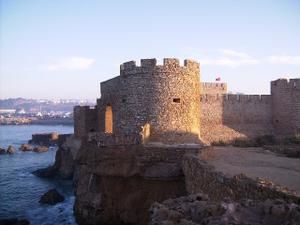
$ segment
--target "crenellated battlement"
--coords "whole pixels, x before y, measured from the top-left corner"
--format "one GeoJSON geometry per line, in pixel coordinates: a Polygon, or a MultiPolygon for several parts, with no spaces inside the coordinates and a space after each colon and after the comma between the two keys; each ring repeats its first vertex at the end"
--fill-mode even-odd
{"type": "Polygon", "coordinates": [[[277,87],[286,88],[295,88],[300,89],[300,79],[278,79],[276,80],[271,82],[271,86],[275,88],[277,85],[277,87]]]}
{"type": "Polygon", "coordinates": [[[215,83],[217,82],[212,83],[208,82],[203,82],[205,83],[200,83],[201,87],[201,93],[204,94],[219,94],[217,95],[226,94],[227,92],[227,84],[225,83],[215,83]]]}
{"type": "Polygon", "coordinates": [[[245,95],[225,94],[221,94],[223,95],[215,94],[202,94],[200,98],[200,102],[206,103],[209,102],[221,102],[240,103],[246,103],[250,102],[263,103],[271,103],[271,95],[245,95]]]}
{"type": "Polygon", "coordinates": [[[189,69],[190,70],[194,70],[198,72],[200,67],[199,63],[193,60],[187,59],[184,60],[183,67],[180,63],[179,59],[173,58],[164,58],[163,61],[163,65],[157,65],[157,61],[154,57],[153,59],[141,59],[140,62],[140,66],[137,66],[136,61],[132,61],[126,62],[120,65],[120,75],[125,75],[142,73],[146,73],[152,70],[172,70],[181,69],[185,70],[189,69]]]}
{"type": "Polygon", "coordinates": [[[209,88],[227,88],[227,84],[226,83],[222,83],[208,82],[203,82],[201,83],[202,87],[209,88]]]}

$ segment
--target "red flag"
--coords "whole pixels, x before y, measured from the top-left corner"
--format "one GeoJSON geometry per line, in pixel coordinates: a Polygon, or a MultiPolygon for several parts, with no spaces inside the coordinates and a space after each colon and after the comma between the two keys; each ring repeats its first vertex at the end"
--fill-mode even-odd
{"type": "Polygon", "coordinates": [[[214,80],[219,81],[221,81],[221,79],[222,78],[218,77],[214,80]]]}

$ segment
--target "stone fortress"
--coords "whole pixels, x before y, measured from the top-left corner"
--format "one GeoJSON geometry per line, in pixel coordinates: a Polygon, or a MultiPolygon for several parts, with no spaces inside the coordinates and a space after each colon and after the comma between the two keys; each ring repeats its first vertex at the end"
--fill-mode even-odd
{"type": "MultiPolygon", "coordinates": [[[[77,224],[91,225],[102,224],[112,225],[125,224],[137,225],[172,224],[188,225],[193,224],[208,224],[206,218],[201,218],[205,213],[199,213],[203,208],[202,201],[196,199],[185,211],[194,212],[197,217],[183,215],[181,211],[176,213],[174,209],[166,210],[170,206],[164,203],[174,199],[175,210],[183,204],[177,202],[186,199],[189,203],[195,194],[205,193],[214,201],[222,201],[229,198],[235,201],[246,199],[265,201],[281,198],[290,200],[295,203],[300,202],[300,194],[294,194],[293,190],[300,191],[300,178],[299,160],[280,157],[262,150],[252,149],[247,150],[229,147],[202,146],[222,141],[231,142],[238,138],[253,138],[263,135],[272,135],[280,137],[291,136],[300,133],[300,79],[285,80],[281,79],[271,82],[271,95],[235,95],[227,94],[227,85],[223,83],[201,83],[199,63],[186,59],[181,66],[178,59],[164,59],[163,65],[157,65],[156,59],[142,59],[138,67],[134,61],[123,63],[120,68],[120,75],[101,83],[101,96],[95,107],[79,106],[74,107],[74,135],[64,143],[58,155],[55,167],[58,171],[73,171],[75,188],[74,214],[77,224]],[[72,161],[70,167],[66,170],[65,165],[72,161]],[[173,218],[176,222],[172,223],[166,221],[173,218]],[[277,183],[269,182],[270,178],[277,183]],[[257,175],[263,178],[257,180],[257,175]]],[[[228,215],[221,202],[221,206],[221,214],[228,215]]],[[[277,223],[254,223],[264,225],[277,223]]],[[[292,214],[287,209],[284,215],[292,214]]],[[[212,214],[211,207],[205,203],[212,214]]],[[[278,225],[284,223],[278,220],[278,225]]]]}
{"type": "Polygon", "coordinates": [[[157,65],[156,59],[141,59],[140,66],[137,66],[135,61],[123,63],[120,67],[120,75],[101,83],[101,98],[97,100],[96,107],[78,106],[74,107],[74,130],[76,138],[86,137],[97,141],[98,145],[125,145],[158,143],[169,144],[208,144],[221,141],[228,142],[237,138],[252,138],[263,135],[288,136],[300,133],[300,79],[279,79],[271,82],[271,95],[243,95],[227,94],[227,83],[206,83],[200,82],[200,64],[191,60],[185,60],[183,67],[177,59],[165,58],[162,65],[157,65]]]}

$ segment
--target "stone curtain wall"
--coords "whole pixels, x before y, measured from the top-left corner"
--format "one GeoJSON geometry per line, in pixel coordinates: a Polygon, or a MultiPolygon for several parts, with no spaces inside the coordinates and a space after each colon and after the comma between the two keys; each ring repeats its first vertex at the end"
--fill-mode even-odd
{"type": "Polygon", "coordinates": [[[222,200],[228,197],[233,200],[239,200],[245,198],[249,198],[255,200],[261,200],[283,198],[281,199],[290,200],[296,202],[300,202],[300,197],[282,187],[269,182],[266,180],[254,180],[242,174],[234,176],[229,176],[221,172],[216,171],[213,166],[209,165],[204,161],[199,158],[199,156],[191,155],[186,154],[183,159],[182,167],[185,177],[185,181],[187,192],[190,194],[204,193],[209,195],[214,200],[222,200]]]}
{"type": "Polygon", "coordinates": [[[110,106],[112,110],[112,119],[113,123],[112,125],[112,129],[114,133],[118,132],[116,125],[120,123],[120,120],[122,117],[121,113],[120,115],[121,110],[120,109],[121,105],[120,82],[120,77],[116,77],[111,79],[104,82],[101,82],[100,86],[101,94],[101,98],[97,100],[97,109],[98,123],[98,127],[97,131],[100,132],[105,132],[105,114],[107,106],[110,106]]]}
{"type": "Polygon", "coordinates": [[[88,132],[95,131],[97,130],[97,112],[95,108],[87,106],[75,106],[74,109],[74,133],[76,137],[82,137],[87,136],[88,132]]]}
{"type": "Polygon", "coordinates": [[[214,95],[220,94],[218,95],[227,94],[227,84],[225,83],[219,83],[211,82],[213,83],[207,82],[202,82],[200,83],[201,87],[201,94],[203,95],[207,94],[214,95]]]}
{"type": "Polygon", "coordinates": [[[240,137],[245,137],[254,138],[252,137],[273,133],[272,122],[271,99],[271,95],[221,95],[201,95],[201,139],[207,143],[223,141],[226,142],[233,140],[240,137]]]}
{"type": "Polygon", "coordinates": [[[283,135],[283,136],[288,135],[293,135],[300,132],[300,79],[289,79],[291,80],[284,79],[280,79],[272,82],[271,83],[272,107],[272,113],[273,111],[272,117],[275,130],[276,134],[280,136],[283,135]]]}
{"type": "MultiPolygon", "coordinates": [[[[141,59],[141,66],[137,66],[134,61],[127,62],[121,65],[119,76],[108,81],[101,83],[101,99],[98,100],[98,111],[100,132],[104,132],[105,108],[107,105],[111,105],[113,114],[113,134],[117,136],[131,135],[140,138],[144,126],[149,126],[150,136],[149,140],[167,143],[198,143],[200,130],[200,91],[199,64],[193,61],[187,60],[184,61],[184,66],[180,66],[178,59],[164,59],[163,65],[156,65],[156,59],[141,59]]],[[[144,141],[140,140],[140,143],[144,141]]]]}

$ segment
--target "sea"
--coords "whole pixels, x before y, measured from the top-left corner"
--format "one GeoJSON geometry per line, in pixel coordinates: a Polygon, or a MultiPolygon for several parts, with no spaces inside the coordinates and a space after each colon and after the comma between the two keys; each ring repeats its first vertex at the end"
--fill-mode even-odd
{"type": "Polygon", "coordinates": [[[31,139],[31,135],[35,133],[40,133],[57,132],[61,134],[73,133],[73,126],[53,125],[5,125],[0,127],[0,147],[6,149],[10,144],[16,149],[16,153],[12,155],[0,155],[0,219],[17,218],[29,220],[31,225],[75,225],[76,223],[73,215],[74,193],[72,185],[72,181],[68,180],[50,179],[40,178],[32,174],[33,171],[53,165],[57,148],[50,148],[48,152],[43,153],[27,152],[22,152],[18,150],[21,144],[26,143],[31,139]],[[39,204],[39,198],[51,188],[55,188],[65,197],[65,201],[52,206],[39,204]]]}

